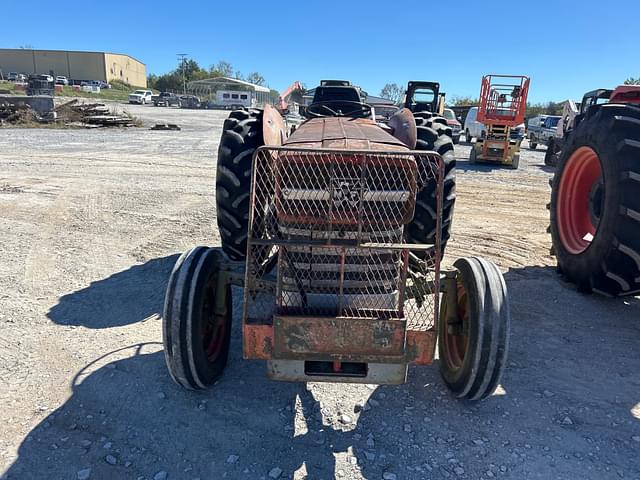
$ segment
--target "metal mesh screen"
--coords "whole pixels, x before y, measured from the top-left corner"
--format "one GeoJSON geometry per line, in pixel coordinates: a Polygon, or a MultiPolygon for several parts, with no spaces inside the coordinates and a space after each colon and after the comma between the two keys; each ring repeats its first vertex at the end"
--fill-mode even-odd
{"type": "Polygon", "coordinates": [[[253,323],[270,323],[273,314],[289,315],[367,318],[405,318],[409,329],[426,329],[432,327],[438,306],[440,244],[440,227],[443,166],[441,157],[433,152],[357,151],[318,149],[309,150],[280,147],[262,147],[254,154],[245,292],[244,320],[253,323]],[[417,198],[437,219],[435,245],[406,244],[406,230],[414,215],[417,198]],[[265,293],[266,286],[275,284],[275,293],[265,293]]]}

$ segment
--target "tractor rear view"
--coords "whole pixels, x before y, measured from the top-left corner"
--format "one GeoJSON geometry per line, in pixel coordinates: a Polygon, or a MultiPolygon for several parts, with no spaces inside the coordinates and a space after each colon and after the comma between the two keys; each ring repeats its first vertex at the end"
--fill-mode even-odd
{"type": "Polygon", "coordinates": [[[232,286],[244,288],[241,314],[244,358],[266,360],[268,377],[277,380],[399,384],[406,381],[408,364],[431,364],[438,340],[441,373],[446,384],[457,397],[478,400],[491,395],[498,385],[506,363],[510,317],[505,281],[496,266],[478,257],[457,259],[451,272],[442,271],[440,262],[451,224],[455,187],[453,148],[447,127],[436,116],[428,119],[430,126],[417,125],[417,119],[408,108],[398,111],[385,126],[376,123],[371,106],[362,101],[359,90],[348,82],[324,81],[316,90],[313,102],[306,110],[307,120],[289,137],[281,115],[273,108],[233,111],[225,123],[218,156],[216,191],[218,223],[223,248],[196,247],[182,255],[173,269],[167,288],[163,318],[165,356],[171,377],[187,389],[204,389],[220,378],[227,361],[233,315],[232,286]]]}
{"type": "Polygon", "coordinates": [[[491,162],[510,166],[516,170],[519,165],[521,139],[511,137],[512,129],[523,122],[526,108],[526,104],[529,86],[529,78],[525,76],[487,75],[482,80],[477,120],[485,125],[486,129],[485,136],[472,145],[469,161],[473,163],[478,162],[491,162]]]}
{"type": "Polygon", "coordinates": [[[621,86],[612,91],[601,89],[586,95],[581,106],[581,113],[575,117],[573,126],[564,136],[556,171],[552,183],[550,210],[550,231],[559,271],[583,292],[597,292],[610,296],[627,296],[640,294],[640,86],[621,86]]]}

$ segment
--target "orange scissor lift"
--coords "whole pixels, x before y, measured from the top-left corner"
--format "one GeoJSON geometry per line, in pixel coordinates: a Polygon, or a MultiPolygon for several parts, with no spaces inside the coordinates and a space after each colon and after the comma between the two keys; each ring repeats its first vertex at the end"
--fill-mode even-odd
{"type": "Polygon", "coordinates": [[[478,140],[472,147],[470,154],[470,162],[488,162],[504,164],[517,170],[519,164],[520,138],[512,136],[512,129],[524,121],[529,83],[529,78],[525,76],[491,75],[485,75],[482,80],[477,120],[486,126],[486,135],[478,140]]]}

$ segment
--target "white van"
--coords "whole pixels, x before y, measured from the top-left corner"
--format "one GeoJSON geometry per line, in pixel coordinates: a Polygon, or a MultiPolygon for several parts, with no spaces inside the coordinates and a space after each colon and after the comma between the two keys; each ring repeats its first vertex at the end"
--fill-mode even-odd
{"type": "MultiPolygon", "coordinates": [[[[486,126],[477,120],[478,107],[472,107],[469,111],[465,119],[464,126],[464,132],[466,141],[471,142],[472,138],[483,138],[486,134],[486,126]]],[[[512,128],[510,136],[513,139],[521,141],[525,136],[526,129],[524,123],[522,123],[512,128]]]]}
{"type": "Polygon", "coordinates": [[[464,126],[464,130],[465,138],[467,142],[471,142],[472,138],[482,138],[486,134],[486,130],[485,125],[477,121],[478,107],[473,107],[469,110],[465,119],[464,126]]]}

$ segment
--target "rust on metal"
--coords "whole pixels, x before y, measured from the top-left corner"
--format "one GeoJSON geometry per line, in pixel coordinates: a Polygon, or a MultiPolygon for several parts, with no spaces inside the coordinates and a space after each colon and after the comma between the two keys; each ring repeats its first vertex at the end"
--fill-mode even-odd
{"type": "Polygon", "coordinates": [[[428,365],[433,362],[436,343],[436,331],[432,329],[431,330],[421,331],[407,331],[406,352],[406,359],[407,363],[413,363],[421,365],[428,365]]]}
{"type": "Polygon", "coordinates": [[[403,108],[394,114],[389,120],[388,124],[392,128],[394,137],[395,137],[405,144],[408,148],[413,149],[415,148],[417,141],[417,129],[415,119],[411,111],[407,108],[403,108]]]}
{"type": "Polygon", "coordinates": [[[400,363],[404,355],[405,331],[406,321],[393,319],[295,316],[278,316],[274,316],[274,358],[306,360],[319,359],[330,359],[344,361],[371,361],[400,363]]]}
{"type": "Polygon", "coordinates": [[[257,325],[245,323],[243,327],[243,359],[254,359],[267,360],[272,358],[273,350],[273,327],[270,325],[265,325],[259,324],[257,325]]]}
{"type": "Polygon", "coordinates": [[[283,118],[275,108],[268,104],[264,107],[263,118],[263,136],[265,145],[272,146],[281,146],[285,137],[285,126],[283,118]]]}
{"type": "Polygon", "coordinates": [[[345,117],[327,117],[312,119],[306,122],[303,127],[296,130],[283,144],[290,147],[309,148],[331,148],[339,152],[346,149],[351,150],[382,150],[407,151],[408,147],[402,141],[380,128],[372,119],[356,119],[345,117]]]}

